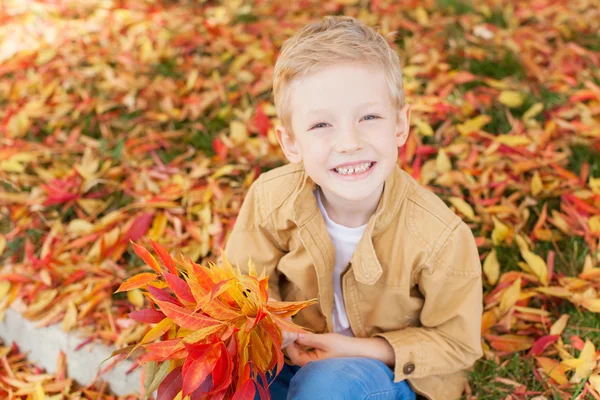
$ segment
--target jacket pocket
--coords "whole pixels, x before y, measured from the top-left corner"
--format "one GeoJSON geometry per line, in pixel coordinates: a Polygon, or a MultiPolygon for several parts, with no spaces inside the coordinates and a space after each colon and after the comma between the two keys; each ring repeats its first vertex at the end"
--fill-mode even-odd
{"type": "Polygon", "coordinates": [[[394,331],[409,327],[413,327],[420,326],[420,314],[423,302],[422,298],[415,298],[410,296],[410,291],[400,288],[396,288],[374,285],[369,285],[354,281],[350,285],[354,286],[355,298],[355,308],[358,312],[358,318],[367,336],[377,333],[394,331]]]}

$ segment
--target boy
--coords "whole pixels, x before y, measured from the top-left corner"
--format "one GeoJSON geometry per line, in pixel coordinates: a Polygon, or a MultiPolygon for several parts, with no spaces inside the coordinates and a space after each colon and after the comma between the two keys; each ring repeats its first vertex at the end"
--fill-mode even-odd
{"type": "Polygon", "coordinates": [[[294,365],[287,365],[270,387],[273,399],[415,399],[415,393],[430,399],[454,399],[460,396],[466,383],[465,372],[481,355],[480,330],[482,307],[481,265],[471,230],[436,196],[420,186],[397,165],[398,148],[405,143],[409,132],[410,108],[404,101],[399,58],[381,35],[352,17],[327,17],[322,21],[310,24],[285,43],[274,70],[274,101],[282,125],[276,127],[276,136],[290,164],[262,174],[249,189],[224,251],[227,257],[245,269],[249,257],[268,274],[270,296],[281,301],[299,301],[318,297],[319,305],[305,309],[294,317],[294,322],[316,333],[297,337],[284,333],[286,353],[294,365]]]}

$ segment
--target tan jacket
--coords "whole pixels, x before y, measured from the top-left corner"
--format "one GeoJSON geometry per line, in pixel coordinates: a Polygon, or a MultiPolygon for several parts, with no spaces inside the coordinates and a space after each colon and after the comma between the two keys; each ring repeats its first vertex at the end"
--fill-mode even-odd
{"type": "MultiPolygon", "coordinates": [[[[455,399],[461,396],[466,380],[464,370],[472,365],[482,354],[480,334],[482,307],[481,265],[473,235],[469,227],[434,194],[422,187],[398,166],[386,180],[381,200],[364,233],[342,278],[343,299],[351,329],[356,337],[382,336],[394,347],[396,363],[394,369],[395,383],[406,379],[417,393],[429,399],[455,399]]],[[[332,310],[334,289],[333,274],[335,251],[313,193],[316,184],[306,175],[302,164],[288,164],[263,174],[251,185],[226,245],[225,254],[233,262],[237,262],[245,273],[249,256],[259,270],[264,267],[270,279],[270,295],[278,300],[295,301],[318,298],[320,304],[302,310],[293,321],[318,333],[333,332],[332,310]]]]}

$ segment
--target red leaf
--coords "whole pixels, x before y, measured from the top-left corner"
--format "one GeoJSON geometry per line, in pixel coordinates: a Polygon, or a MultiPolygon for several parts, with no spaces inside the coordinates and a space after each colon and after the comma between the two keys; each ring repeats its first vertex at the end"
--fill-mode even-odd
{"type": "Polygon", "coordinates": [[[157,299],[157,304],[166,316],[175,322],[179,326],[188,329],[195,330],[220,324],[221,322],[212,318],[203,315],[199,313],[193,313],[192,311],[169,302],[165,302],[157,299]]]}
{"type": "Polygon", "coordinates": [[[212,345],[206,345],[192,346],[186,345],[189,354],[184,363],[182,372],[183,378],[183,390],[182,397],[184,398],[189,394],[196,390],[213,370],[221,354],[221,344],[214,344],[212,345]]]}
{"type": "Polygon", "coordinates": [[[243,383],[235,393],[232,398],[232,400],[244,400],[253,399],[256,391],[254,383],[252,379],[248,379],[243,383]]]}
{"type": "Polygon", "coordinates": [[[162,289],[157,288],[149,284],[147,288],[149,292],[155,299],[163,302],[167,302],[180,306],[184,306],[181,302],[170,295],[165,291],[162,289]]]}
{"type": "Polygon", "coordinates": [[[156,273],[161,274],[161,269],[155,258],[143,247],[133,242],[130,243],[133,245],[134,251],[149,267],[153,269],[156,273]]]}
{"type": "Polygon", "coordinates": [[[257,106],[256,113],[254,119],[254,123],[258,130],[259,135],[265,137],[267,136],[270,125],[270,120],[263,110],[262,106],[257,106]]]}
{"type": "Polygon", "coordinates": [[[545,350],[549,346],[557,341],[560,335],[547,335],[537,339],[534,343],[529,353],[537,356],[541,355],[545,350]]]}
{"type": "Polygon", "coordinates": [[[580,351],[583,349],[585,344],[583,340],[579,337],[575,335],[574,335],[570,337],[570,343],[573,347],[574,348],[580,351]]]}
{"type": "Polygon", "coordinates": [[[164,379],[161,383],[158,388],[157,396],[157,400],[173,400],[181,390],[183,381],[182,376],[182,368],[183,367],[179,366],[169,373],[164,379]]]}
{"type": "Polygon", "coordinates": [[[137,217],[132,224],[124,236],[125,240],[129,240],[136,241],[146,234],[149,229],[153,219],[153,213],[144,213],[137,217]]]}
{"type": "Polygon", "coordinates": [[[227,158],[228,150],[229,150],[227,146],[225,145],[221,139],[217,137],[217,138],[213,139],[212,144],[213,149],[216,154],[219,158],[224,160],[227,158]]]}
{"type": "Polygon", "coordinates": [[[130,278],[121,284],[115,293],[127,291],[139,288],[144,286],[148,283],[153,281],[156,279],[157,275],[153,273],[145,272],[147,273],[141,273],[130,278]]]}
{"type": "Polygon", "coordinates": [[[256,382],[256,387],[259,394],[260,399],[270,399],[269,386],[268,381],[266,375],[263,371],[258,371],[262,384],[257,381],[256,382]]]}
{"type": "Polygon", "coordinates": [[[186,281],[174,274],[164,272],[163,274],[169,285],[179,300],[184,301],[195,304],[196,300],[193,295],[191,291],[189,286],[186,281]]]}
{"type": "Polygon", "coordinates": [[[217,362],[214,368],[212,375],[213,388],[211,394],[224,390],[231,384],[232,380],[233,365],[233,361],[225,345],[221,342],[219,344],[221,348],[221,352],[220,357],[217,362]]]}
{"type": "Polygon", "coordinates": [[[82,279],[87,275],[86,271],[82,270],[78,270],[69,275],[61,284],[65,287],[73,283],[82,279]]]}
{"type": "Polygon", "coordinates": [[[174,261],[168,252],[162,246],[150,239],[151,244],[157,254],[167,269],[172,273],[176,275],[178,274],[177,268],[174,261]]]}
{"type": "Polygon", "coordinates": [[[161,321],[166,317],[161,311],[153,309],[146,309],[142,310],[134,311],[128,314],[129,318],[139,322],[150,324],[157,323],[161,321]]]}

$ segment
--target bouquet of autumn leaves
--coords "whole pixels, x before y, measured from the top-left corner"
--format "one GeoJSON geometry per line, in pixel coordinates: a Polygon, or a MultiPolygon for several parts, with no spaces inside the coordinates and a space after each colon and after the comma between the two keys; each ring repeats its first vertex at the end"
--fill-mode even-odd
{"type": "Polygon", "coordinates": [[[268,300],[268,277],[257,275],[255,267],[250,260],[248,275],[243,275],[238,268],[234,268],[224,256],[221,265],[210,264],[206,267],[185,258],[175,259],[160,245],[150,240],[162,266],[147,249],[132,242],[135,252],[155,272],[144,272],[127,279],[116,292],[139,289],[149,301],[151,307],[128,314],[130,318],[153,326],[137,345],[115,351],[112,356],[128,351],[130,355],[141,346],[146,352],[139,360],[140,365],[146,364],[145,389],[146,395],[157,390],[157,400],[185,399],[188,395],[190,400],[211,399],[252,399],[258,390],[261,399],[270,399],[266,374],[276,368],[276,376],[283,366],[282,329],[302,334],[305,330],[291,322],[291,317],[317,300],[284,303],[268,300]]]}

